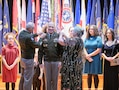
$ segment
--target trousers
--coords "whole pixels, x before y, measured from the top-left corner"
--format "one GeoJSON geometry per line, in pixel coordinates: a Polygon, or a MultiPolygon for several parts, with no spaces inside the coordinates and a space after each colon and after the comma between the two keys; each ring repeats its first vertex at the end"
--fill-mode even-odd
{"type": "Polygon", "coordinates": [[[22,58],[21,61],[21,70],[22,68],[21,72],[21,76],[19,84],[19,90],[31,90],[33,80],[34,68],[34,60],[32,59],[26,59],[22,58]]]}
{"type": "Polygon", "coordinates": [[[46,90],[57,90],[58,77],[59,73],[59,67],[58,69],[59,62],[49,62],[45,61],[44,64],[44,70],[45,78],[46,82],[45,80],[46,84],[46,90]]]}

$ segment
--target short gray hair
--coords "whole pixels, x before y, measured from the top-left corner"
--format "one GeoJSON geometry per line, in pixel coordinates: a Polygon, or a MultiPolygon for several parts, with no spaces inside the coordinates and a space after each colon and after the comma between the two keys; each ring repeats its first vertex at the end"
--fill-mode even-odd
{"type": "Polygon", "coordinates": [[[34,28],[34,23],[32,22],[28,22],[26,25],[26,29],[33,28],[34,28]]]}
{"type": "Polygon", "coordinates": [[[75,34],[76,33],[78,37],[81,37],[82,36],[84,32],[83,28],[82,28],[79,26],[75,26],[74,29],[75,34]]]}

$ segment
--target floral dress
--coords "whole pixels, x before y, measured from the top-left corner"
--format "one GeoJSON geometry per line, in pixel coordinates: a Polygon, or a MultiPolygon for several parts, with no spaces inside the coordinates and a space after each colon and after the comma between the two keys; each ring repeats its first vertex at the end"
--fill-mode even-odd
{"type": "Polygon", "coordinates": [[[83,43],[82,39],[78,38],[73,38],[75,39],[69,39],[68,43],[69,41],[70,43],[66,45],[68,46],[65,46],[62,58],[62,66],[61,73],[62,77],[61,82],[62,88],[73,90],[81,90],[82,76],[83,65],[82,60],[83,43]],[[71,44],[73,42],[76,44],[71,44]]]}

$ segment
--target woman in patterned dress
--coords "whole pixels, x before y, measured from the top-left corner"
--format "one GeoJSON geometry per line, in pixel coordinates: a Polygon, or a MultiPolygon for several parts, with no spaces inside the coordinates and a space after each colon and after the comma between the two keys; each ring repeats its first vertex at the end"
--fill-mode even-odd
{"type": "Polygon", "coordinates": [[[2,49],[2,63],[3,61],[2,66],[2,81],[5,82],[6,88],[6,90],[9,90],[9,83],[11,83],[12,90],[15,90],[15,83],[17,79],[17,64],[19,60],[19,51],[18,47],[14,44],[14,38],[15,40],[14,35],[13,33],[7,33],[5,37],[7,41],[7,43],[2,49]]]}
{"type": "Polygon", "coordinates": [[[104,74],[103,81],[104,79],[103,86],[103,90],[118,90],[118,84],[119,86],[118,78],[119,80],[118,75],[118,68],[119,66],[110,66],[110,62],[114,59],[118,57],[116,56],[119,56],[119,40],[118,42],[116,38],[115,40],[114,31],[111,29],[107,29],[107,30],[105,34],[105,39],[106,39],[102,49],[102,55],[104,58],[104,74]]]}
{"type": "Polygon", "coordinates": [[[68,38],[63,34],[60,35],[59,39],[59,43],[64,46],[64,50],[62,58],[62,62],[61,75],[62,75],[61,78],[62,76],[61,82],[61,86],[62,90],[82,90],[82,75],[83,65],[82,60],[83,46],[83,42],[81,38],[81,37],[83,33],[81,32],[83,32],[82,28],[81,28],[77,26],[76,27],[70,28],[69,32],[70,36],[70,38],[68,38]]]}
{"type": "Polygon", "coordinates": [[[101,64],[100,56],[102,45],[102,40],[100,36],[99,35],[97,27],[95,25],[91,25],[89,28],[89,30],[87,32],[87,36],[85,41],[84,42],[85,51],[86,57],[85,67],[84,72],[88,74],[87,83],[88,83],[88,87],[89,89],[87,90],[91,90],[92,78],[93,76],[94,78],[94,80],[95,90],[97,90],[99,81],[98,74],[101,74],[102,73],[101,68],[102,65],[101,64]]]}

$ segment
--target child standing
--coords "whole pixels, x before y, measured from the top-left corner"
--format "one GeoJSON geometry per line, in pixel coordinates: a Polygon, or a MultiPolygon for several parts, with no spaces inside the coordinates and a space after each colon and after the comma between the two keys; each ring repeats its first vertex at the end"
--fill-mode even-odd
{"type": "Polygon", "coordinates": [[[5,82],[6,90],[9,90],[9,83],[11,83],[12,90],[15,90],[15,83],[17,79],[17,63],[19,62],[20,58],[19,51],[18,47],[14,44],[15,36],[13,33],[7,33],[5,37],[6,41],[7,39],[7,44],[3,47],[2,48],[2,81],[5,82]]]}

